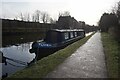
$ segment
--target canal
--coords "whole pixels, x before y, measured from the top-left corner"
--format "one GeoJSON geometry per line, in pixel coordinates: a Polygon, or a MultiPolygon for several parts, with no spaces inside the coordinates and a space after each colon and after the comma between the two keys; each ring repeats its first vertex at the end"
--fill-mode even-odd
{"type": "Polygon", "coordinates": [[[0,63],[0,65],[2,68],[2,75],[1,73],[0,77],[4,76],[2,77],[10,76],[16,72],[23,69],[35,58],[35,54],[34,53],[30,54],[32,53],[29,53],[29,49],[30,49],[33,42],[36,41],[42,41],[44,34],[26,34],[24,35],[17,35],[3,36],[2,39],[2,48],[0,48],[0,55],[3,54],[3,56],[7,58],[6,61],[6,63],[0,63]]]}
{"type": "MultiPolygon", "coordinates": [[[[33,53],[32,54],[29,52],[29,48],[30,49],[33,42],[36,41],[42,41],[43,37],[44,36],[38,36],[31,34],[32,35],[27,35],[23,36],[19,35],[21,36],[4,36],[3,39],[3,46],[4,47],[0,48],[0,53],[3,53],[3,56],[6,57],[7,57],[6,62],[8,63],[4,64],[6,63],[0,63],[1,66],[2,64],[2,75],[0,77],[5,76],[10,76],[16,72],[23,69],[33,60],[34,60],[36,55],[33,53]]],[[[87,33],[86,36],[90,35],[91,34],[93,33],[91,32],[89,33],[87,33]]],[[[41,34],[36,34],[39,35],[41,34]]]]}

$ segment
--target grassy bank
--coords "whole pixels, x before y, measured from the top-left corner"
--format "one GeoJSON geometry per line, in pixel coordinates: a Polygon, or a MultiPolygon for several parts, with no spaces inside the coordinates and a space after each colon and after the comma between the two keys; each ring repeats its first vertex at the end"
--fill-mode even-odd
{"type": "Polygon", "coordinates": [[[120,53],[120,48],[118,42],[114,40],[114,38],[107,33],[102,33],[102,40],[105,54],[106,58],[107,67],[108,71],[108,77],[113,78],[118,78],[119,76],[119,72],[118,74],[119,70],[118,68],[119,64],[118,60],[119,58],[119,54],[117,53],[120,53]]]}
{"type": "Polygon", "coordinates": [[[42,59],[36,62],[38,63],[32,65],[31,66],[20,71],[11,76],[10,78],[41,78],[45,76],[50,72],[61,63],[75,51],[76,51],[77,47],[78,48],[86,42],[93,34],[92,34],[88,36],[76,42],[75,42],[72,44],[63,49],[60,50],[51,55],[49,55],[49,56],[42,59]]]}

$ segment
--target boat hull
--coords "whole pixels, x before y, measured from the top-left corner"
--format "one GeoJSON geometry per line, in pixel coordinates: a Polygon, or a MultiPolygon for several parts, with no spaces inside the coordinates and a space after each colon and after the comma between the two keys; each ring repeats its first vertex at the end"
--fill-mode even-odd
{"type": "Polygon", "coordinates": [[[30,53],[35,53],[36,55],[36,59],[39,60],[42,58],[52,54],[59,50],[64,48],[72,43],[81,39],[81,37],[80,37],[73,39],[66,42],[56,44],[56,45],[48,48],[46,47],[42,47],[34,48],[30,49],[30,53]]]}

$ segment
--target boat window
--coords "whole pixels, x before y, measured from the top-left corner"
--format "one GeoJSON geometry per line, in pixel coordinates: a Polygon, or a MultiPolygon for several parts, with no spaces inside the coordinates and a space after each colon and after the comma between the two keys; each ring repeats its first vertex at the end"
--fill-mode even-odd
{"type": "Polygon", "coordinates": [[[69,34],[68,33],[64,33],[65,37],[65,39],[69,39],[69,34]]]}
{"type": "Polygon", "coordinates": [[[75,38],[77,36],[77,32],[75,32],[75,38]]]}
{"type": "Polygon", "coordinates": [[[84,32],[81,32],[81,36],[84,36],[84,32]]]}
{"type": "Polygon", "coordinates": [[[80,32],[77,32],[77,35],[80,36],[80,32]]]}
{"type": "Polygon", "coordinates": [[[75,37],[73,36],[73,32],[70,32],[70,38],[71,38],[75,37]]]}

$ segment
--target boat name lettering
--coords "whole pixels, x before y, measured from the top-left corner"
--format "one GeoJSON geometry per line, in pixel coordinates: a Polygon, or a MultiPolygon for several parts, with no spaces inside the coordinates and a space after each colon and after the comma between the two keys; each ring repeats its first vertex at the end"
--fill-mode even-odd
{"type": "Polygon", "coordinates": [[[52,46],[49,44],[38,44],[41,46],[52,46]]]}

